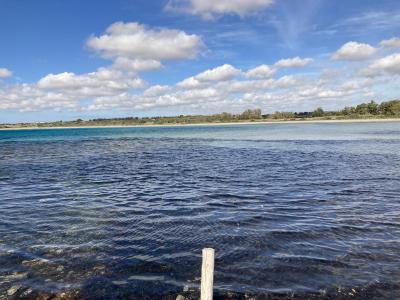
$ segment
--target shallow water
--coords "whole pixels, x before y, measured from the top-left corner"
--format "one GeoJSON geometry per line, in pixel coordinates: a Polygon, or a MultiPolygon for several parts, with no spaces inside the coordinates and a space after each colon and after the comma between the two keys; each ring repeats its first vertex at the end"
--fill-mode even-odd
{"type": "Polygon", "coordinates": [[[195,294],[199,283],[202,247],[216,248],[215,289],[220,298],[245,294],[290,297],[338,297],[344,293],[349,297],[394,299],[400,296],[400,122],[387,123],[315,124],[286,124],[87,129],[0,131],[0,298],[16,297],[21,298],[46,293],[76,291],[80,298],[122,298],[155,299],[164,295],[181,293],[184,289],[195,294]]]}

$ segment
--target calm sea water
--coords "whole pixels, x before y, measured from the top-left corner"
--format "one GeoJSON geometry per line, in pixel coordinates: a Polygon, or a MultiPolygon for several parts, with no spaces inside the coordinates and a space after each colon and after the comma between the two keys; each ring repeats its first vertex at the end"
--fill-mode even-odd
{"type": "Polygon", "coordinates": [[[0,131],[0,298],[28,298],[65,293],[71,297],[90,299],[154,299],[179,293],[188,297],[197,297],[202,247],[212,247],[216,249],[215,297],[234,299],[248,295],[308,298],[400,299],[400,122],[393,123],[243,125],[92,129],[0,131]]]}

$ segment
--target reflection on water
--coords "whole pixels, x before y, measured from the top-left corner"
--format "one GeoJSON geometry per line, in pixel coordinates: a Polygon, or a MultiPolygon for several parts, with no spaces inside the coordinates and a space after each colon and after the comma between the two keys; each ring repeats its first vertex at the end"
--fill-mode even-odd
{"type": "Polygon", "coordinates": [[[312,298],[347,297],[395,299],[400,297],[400,123],[361,124],[289,124],[197,127],[174,127],[14,131],[0,131],[0,298],[32,298],[63,293],[70,298],[126,298],[149,299],[181,293],[189,297],[197,297],[202,248],[208,246],[216,248],[215,295],[225,298],[246,294],[312,298]]]}

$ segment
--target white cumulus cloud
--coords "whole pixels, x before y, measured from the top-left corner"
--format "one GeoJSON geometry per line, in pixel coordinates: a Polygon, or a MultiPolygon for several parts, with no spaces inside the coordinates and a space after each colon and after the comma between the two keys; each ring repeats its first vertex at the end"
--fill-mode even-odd
{"type": "Polygon", "coordinates": [[[10,76],[12,76],[12,72],[9,70],[5,68],[0,68],[0,78],[12,77],[10,76]]]}
{"type": "Polygon", "coordinates": [[[39,111],[48,109],[59,110],[61,109],[76,110],[80,109],[79,101],[73,97],[60,92],[52,91],[46,91],[38,89],[36,85],[23,83],[7,87],[4,89],[0,89],[0,109],[13,109],[25,112],[28,111],[39,111]]]}
{"type": "MultiPolygon", "coordinates": [[[[379,93],[376,99],[384,99],[395,94],[395,87],[400,81],[400,53],[394,53],[398,38],[382,41],[379,47],[375,48],[369,45],[352,42],[346,44],[336,53],[337,59],[354,60],[362,60],[358,63],[345,62],[338,64],[327,61],[323,62],[323,56],[318,56],[321,61],[311,72],[283,69],[307,67],[314,59],[295,57],[278,60],[274,65],[261,64],[253,68],[241,70],[236,66],[227,63],[204,71],[177,82],[165,85],[158,82],[146,89],[147,83],[139,77],[141,72],[163,69],[163,61],[195,57],[203,43],[197,35],[189,35],[182,31],[163,29],[151,29],[136,23],[115,23],[107,29],[106,33],[98,37],[92,36],[88,42],[89,47],[101,55],[112,60],[109,66],[100,68],[93,72],[81,74],[66,72],[55,74],[48,74],[35,83],[0,84],[0,109],[12,109],[22,111],[65,110],[70,111],[103,110],[106,114],[109,109],[132,111],[145,110],[151,113],[162,114],[166,111],[173,112],[177,106],[179,111],[193,113],[213,113],[223,111],[239,112],[245,109],[259,107],[268,112],[279,110],[311,110],[319,106],[335,109],[373,98],[375,93],[379,93]],[[373,60],[368,60],[372,55],[377,55],[373,60]]],[[[6,69],[0,69],[4,77],[12,74],[6,69]]]]}
{"type": "Polygon", "coordinates": [[[387,74],[400,75],[400,53],[396,53],[382,58],[375,61],[368,66],[368,67],[361,71],[362,74],[368,76],[376,76],[383,75],[387,74]]]}
{"type": "Polygon", "coordinates": [[[245,76],[251,78],[256,78],[260,79],[265,78],[269,78],[273,76],[275,74],[276,70],[267,65],[264,64],[249,70],[245,73],[245,76]]]}
{"type": "Polygon", "coordinates": [[[143,96],[148,97],[155,97],[160,96],[167,93],[167,92],[171,91],[171,87],[170,87],[166,85],[156,85],[147,89],[143,92],[143,96]]]}
{"type": "Polygon", "coordinates": [[[155,61],[186,59],[195,57],[202,46],[202,41],[199,36],[192,34],[188,34],[183,31],[172,29],[167,29],[163,28],[156,30],[151,29],[138,23],[129,23],[117,22],[108,27],[104,35],[90,37],[87,42],[88,47],[98,52],[102,55],[108,58],[125,57],[125,58],[147,60],[157,60],[155,61]]]}
{"type": "Polygon", "coordinates": [[[383,40],[380,42],[380,46],[384,47],[393,48],[400,48],[400,38],[395,37],[387,40],[383,40]]]}
{"type": "Polygon", "coordinates": [[[369,58],[374,55],[377,51],[377,49],[368,44],[364,43],[360,43],[351,41],[345,44],[332,55],[332,59],[337,60],[359,61],[368,59],[369,58]]]}
{"type": "Polygon", "coordinates": [[[295,58],[282,59],[275,63],[275,66],[281,68],[299,68],[304,67],[312,63],[313,61],[313,59],[309,58],[303,58],[303,59],[299,57],[293,57],[295,58]]]}
{"type": "Polygon", "coordinates": [[[201,82],[194,77],[189,77],[177,83],[177,86],[181,88],[188,89],[194,89],[199,88],[206,85],[205,84],[204,82],[201,82]]]}
{"type": "Polygon", "coordinates": [[[229,64],[224,64],[224,65],[211,69],[209,69],[198,74],[185,79],[177,83],[177,87],[185,89],[196,89],[203,88],[213,82],[217,82],[226,81],[231,79],[241,74],[241,70],[240,70],[229,64]]]}
{"type": "Polygon", "coordinates": [[[224,81],[232,78],[240,74],[241,72],[240,70],[236,68],[229,64],[224,64],[224,65],[211,69],[205,71],[195,76],[195,80],[196,79],[200,81],[224,81]]]}
{"type": "Polygon", "coordinates": [[[117,57],[113,65],[116,69],[125,70],[125,71],[134,72],[153,71],[158,70],[162,68],[162,65],[160,61],[154,60],[128,59],[130,58],[122,57],[117,57]]]}
{"type": "Polygon", "coordinates": [[[58,74],[50,74],[39,80],[37,86],[42,89],[62,91],[67,94],[73,95],[77,97],[90,96],[96,96],[111,95],[132,89],[136,89],[143,88],[145,85],[144,81],[140,78],[128,76],[125,73],[108,68],[101,68],[95,72],[79,75],[70,72],[66,72],[58,74]]]}

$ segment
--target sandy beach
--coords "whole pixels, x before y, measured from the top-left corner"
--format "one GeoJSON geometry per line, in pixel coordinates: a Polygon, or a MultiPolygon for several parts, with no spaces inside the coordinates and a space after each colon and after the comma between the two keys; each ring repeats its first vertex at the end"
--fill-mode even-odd
{"type": "Polygon", "coordinates": [[[359,119],[337,120],[281,120],[271,121],[237,122],[215,123],[204,123],[182,124],[154,124],[132,125],[115,125],[93,126],[76,126],[54,127],[20,127],[4,128],[0,128],[0,130],[29,130],[52,129],[64,129],[105,128],[124,128],[147,127],[169,127],[192,126],[221,126],[244,125],[252,125],[256,124],[260,125],[283,124],[304,124],[327,123],[361,123],[396,122],[400,122],[400,118],[389,118],[387,119],[359,119]]]}

